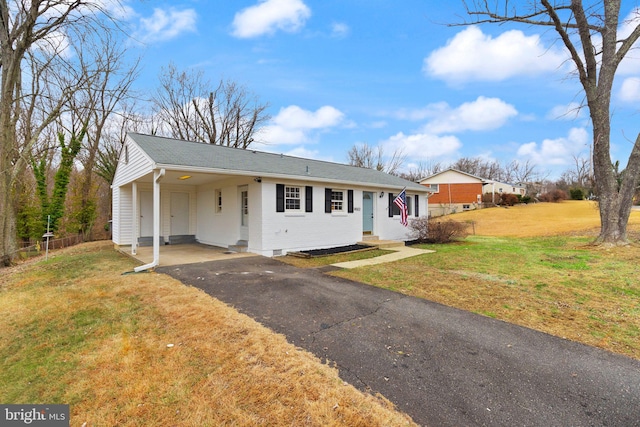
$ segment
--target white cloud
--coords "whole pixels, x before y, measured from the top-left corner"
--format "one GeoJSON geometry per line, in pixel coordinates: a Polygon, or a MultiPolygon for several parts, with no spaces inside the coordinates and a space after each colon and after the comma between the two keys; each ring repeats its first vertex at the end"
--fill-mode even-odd
{"type": "Polygon", "coordinates": [[[572,128],[567,136],[555,139],[544,139],[541,144],[534,142],[527,143],[520,146],[517,152],[518,156],[530,159],[534,164],[547,165],[562,165],[570,163],[573,155],[575,155],[583,150],[589,141],[589,136],[587,131],[583,128],[572,128]]]}
{"type": "Polygon", "coordinates": [[[333,23],[331,29],[331,33],[332,37],[338,38],[342,38],[346,37],[349,33],[350,29],[348,25],[343,23],[333,23]]]}
{"type": "Polygon", "coordinates": [[[290,32],[294,32],[300,29],[311,15],[311,10],[300,0],[261,0],[257,5],[251,6],[242,10],[235,15],[233,22],[233,35],[240,38],[248,38],[257,37],[266,34],[272,34],[279,30],[290,32]]]}
{"type": "Polygon", "coordinates": [[[439,134],[460,132],[469,130],[474,131],[480,131],[496,129],[504,125],[508,119],[517,115],[518,113],[514,106],[503,101],[497,98],[488,98],[481,96],[474,101],[465,103],[454,109],[448,108],[441,105],[437,115],[426,124],[424,128],[429,133],[439,134]]]}
{"type": "Polygon", "coordinates": [[[640,78],[636,77],[626,78],[623,82],[620,89],[619,94],[619,99],[626,102],[635,102],[640,101],[640,78]]]}
{"type": "Polygon", "coordinates": [[[582,108],[580,104],[574,102],[564,105],[558,105],[552,108],[546,115],[547,119],[554,120],[569,121],[585,117],[585,108],[587,107],[582,108]]]}
{"type": "Polygon", "coordinates": [[[260,135],[260,139],[266,143],[275,144],[298,144],[310,142],[314,132],[325,130],[335,127],[344,123],[344,114],[332,106],[324,106],[315,111],[304,110],[298,106],[293,105],[281,109],[277,115],[271,120],[270,124],[262,128],[260,135]]]}
{"type": "Polygon", "coordinates": [[[403,154],[413,161],[424,159],[431,159],[454,154],[458,149],[462,147],[462,143],[454,136],[439,136],[425,133],[406,135],[402,132],[399,133],[380,143],[385,152],[392,153],[401,150],[403,154]]]}
{"type": "Polygon", "coordinates": [[[507,31],[496,37],[484,34],[478,26],[471,26],[460,32],[443,47],[432,52],[424,61],[423,70],[426,74],[446,81],[453,84],[471,81],[500,81],[517,76],[530,76],[553,71],[561,67],[567,56],[560,48],[544,46],[539,35],[526,36],[523,32],[516,30],[507,31]]]}
{"type": "Polygon", "coordinates": [[[140,18],[140,27],[135,36],[137,39],[147,43],[151,42],[164,41],[172,39],[186,32],[191,32],[195,31],[195,27],[197,15],[194,9],[177,10],[173,8],[166,10],[155,8],[152,16],[148,18],[140,18]]]}

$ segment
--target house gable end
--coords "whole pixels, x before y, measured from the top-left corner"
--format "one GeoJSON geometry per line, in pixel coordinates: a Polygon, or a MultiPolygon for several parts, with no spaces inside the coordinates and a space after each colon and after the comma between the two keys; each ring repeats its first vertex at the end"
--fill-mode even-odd
{"type": "Polygon", "coordinates": [[[130,183],[141,177],[151,173],[154,167],[154,162],[132,139],[128,137],[121,151],[114,177],[113,186],[116,187],[130,183]]]}

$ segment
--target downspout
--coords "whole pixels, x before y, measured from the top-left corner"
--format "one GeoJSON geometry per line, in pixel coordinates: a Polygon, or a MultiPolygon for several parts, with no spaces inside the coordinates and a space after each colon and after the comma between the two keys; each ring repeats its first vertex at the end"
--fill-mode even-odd
{"type": "Polygon", "coordinates": [[[137,247],[138,233],[140,220],[139,215],[138,198],[138,194],[137,183],[134,181],[132,184],[132,213],[133,211],[132,220],[132,237],[131,254],[135,256],[137,253],[137,247]]]}
{"type": "Polygon", "coordinates": [[[165,174],[165,169],[164,168],[154,171],[153,202],[153,260],[151,263],[134,268],[135,272],[151,269],[159,264],[159,255],[160,247],[159,243],[160,225],[160,182],[165,174]]]}

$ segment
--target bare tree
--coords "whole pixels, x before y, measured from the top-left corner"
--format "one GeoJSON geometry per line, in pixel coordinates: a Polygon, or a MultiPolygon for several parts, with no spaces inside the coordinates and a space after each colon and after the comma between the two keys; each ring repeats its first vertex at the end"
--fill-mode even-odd
{"type": "Polygon", "coordinates": [[[623,22],[620,16],[621,0],[603,0],[586,4],[579,0],[552,1],[544,0],[516,4],[506,0],[491,4],[486,0],[479,0],[465,3],[469,15],[474,18],[472,23],[503,23],[508,22],[552,28],[567,50],[574,65],[585,96],[593,128],[593,169],[596,189],[599,199],[601,230],[595,243],[607,245],[627,244],[627,225],[632,205],[632,200],[640,175],[640,132],[635,138],[622,181],[619,186],[612,166],[610,148],[611,122],[611,95],[614,78],[621,62],[640,37],[640,26],[637,21],[625,23],[632,27],[628,34],[619,34],[618,29],[623,22]]]}
{"type": "Polygon", "coordinates": [[[372,147],[365,143],[357,144],[351,147],[347,154],[349,159],[349,165],[365,168],[374,169],[385,172],[390,174],[397,175],[406,158],[401,149],[396,150],[392,153],[391,157],[385,158],[383,148],[380,146],[372,147]]]}
{"type": "Polygon", "coordinates": [[[15,191],[28,165],[31,149],[39,138],[40,133],[58,117],[71,94],[83,83],[69,64],[66,53],[67,41],[81,33],[86,34],[101,25],[101,3],[88,0],[0,0],[0,212],[0,262],[7,265],[14,255],[16,247],[16,210],[15,191]],[[65,66],[68,73],[67,79],[55,78],[61,76],[51,71],[65,66]],[[25,83],[31,87],[30,91],[22,89],[25,83]],[[18,129],[23,129],[19,138],[18,129]]]}
{"type": "Polygon", "coordinates": [[[500,181],[505,180],[503,174],[503,170],[497,161],[493,161],[485,160],[479,157],[472,158],[470,157],[463,157],[450,165],[451,168],[473,175],[483,178],[500,181]]]}
{"type": "Polygon", "coordinates": [[[525,161],[524,163],[513,159],[511,162],[506,163],[503,169],[504,182],[526,184],[526,183],[545,180],[547,176],[544,176],[537,170],[536,165],[529,160],[525,161]]]}
{"type": "Polygon", "coordinates": [[[591,164],[588,158],[573,155],[574,167],[563,172],[561,179],[571,186],[578,186],[584,188],[591,186],[591,164]]]}
{"type": "Polygon", "coordinates": [[[71,120],[69,132],[78,127],[77,121],[86,124],[86,139],[78,157],[82,164],[81,178],[80,205],[78,214],[80,231],[86,238],[90,236],[97,205],[96,194],[98,187],[93,179],[102,146],[102,137],[109,122],[131,95],[130,90],[132,84],[138,75],[138,61],[131,63],[125,62],[126,49],[108,33],[99,36],[81,40],[83,48],[77,50],[79,66],[86,74],[85,85],[75,92],[69,103],[71,120]]]}
{"type": "Polygon", "coordinates": [[[409,180],[413,182],[417,182],[429,176],[437,173],[443,170],[442,164],[439,162],[435,162],[431,160],[421,161],[417,165],[409,167],[409,168],[406,172],[402,172],[398,175],[405,179],[409,180]]]}
{"type": "Polygon", "coordinates": [[[172,63],[160,73],[159,77],[160,85],[152,100],[155,106],[157,122],[154,132],[185,140],[246,149],[254,141],[254,137],[261,127],[270,117],[266,112],[268,105],[260,103],[256,97],[248,92],[247,89],[230,80],[221,80],[215,88],[209,81],[205,80],[202,71],[179,71],[172,63]]]}

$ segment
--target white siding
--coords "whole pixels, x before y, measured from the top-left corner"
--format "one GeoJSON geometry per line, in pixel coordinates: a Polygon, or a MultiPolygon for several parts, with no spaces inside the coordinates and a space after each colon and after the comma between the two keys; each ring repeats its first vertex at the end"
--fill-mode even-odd
{"type": "Polygon", "coordinates": [[[452,184],[473,183],[477,183],[482,182],[481,179],[465,174],[453,170],[449,170],[428,178],[427,178],[420,181],[420,184],[452,184]]]}
{"type": "Polygon", "coordinates": [[[126,186],[124,187],[114,187],[112,190],[113,200],[112,225],[113,229],[112,238],[113,242],[118,245],[130,245],[132,242],[132,201],[131,186],[126,186]]]}
{"type": "MultiPolygon", "coordinates": [[[[240,213],[238,187],[249,183],[245,177],[241,179],[231,179],[201,186],[197,189],[196,224],[195,232],[197,240],[201,243],[224,247],[235,244],[239,240],[240,220],[240,213]],[[222,212],[216,213],[215,209],[215,190],[221,190],[222,198],[222,212]]],[[[254,226],[254,217],[259,208],[251,196],[251,185],[249,205],[250,213],[250,234],[254,226]]]]}
{"type": "MultiPolygon", "coordinates": [[[[274,250],[282,250],[282,254],[293,251],[324,248],[353,244],[362,239],[362,223],[361,212],[347,213],[346,187],[331,186],[335,189],[345,190],[344,212],[338,213],[324,213],[325,190],[327,186],[319,184],[313,185],[313,212],[299,212],[293,213],[276,211],[276,182],[262,182],[262,223],[263,231],[259,246],[254,248],[256,252],[270,257],[274,250]]],[[[354,206],[361,206],[362,191],[354,191],[354,206]]],[[[300,186],[304,192],[305,184],[279,181],[277,183],[300,186]]]]}
{"type": "Polygon", "coordinates": [[[152,172],[153,165],[151,161],[136,144],[127,139],[125,145],[122,150],[114,178],[113,186],[114,188],[122,185],[128,184],[152,172]],[[128,162],[125,161],[125,157],[128,157],[128,162]]]}

